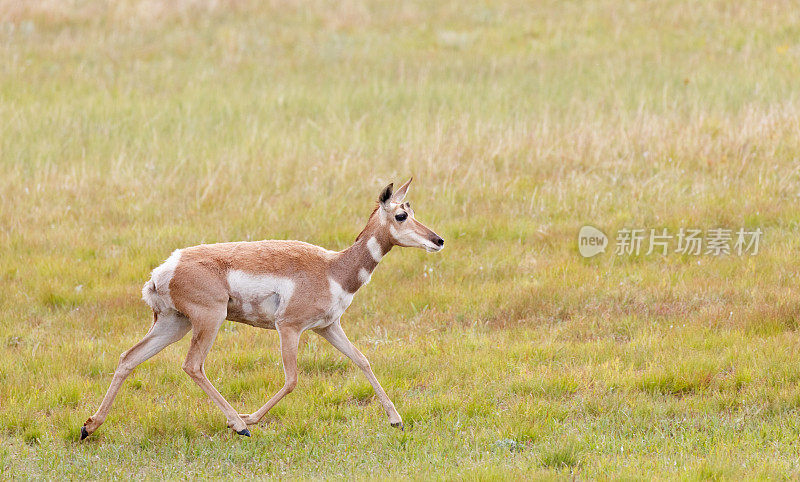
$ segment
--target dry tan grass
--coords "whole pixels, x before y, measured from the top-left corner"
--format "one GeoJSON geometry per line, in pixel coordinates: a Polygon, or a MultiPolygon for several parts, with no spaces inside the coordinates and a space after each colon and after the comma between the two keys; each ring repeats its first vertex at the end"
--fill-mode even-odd
{"type": "MultiPolygon", "coordinates": [[[[800,363],[796,353],[800,130],[798,15],[794,2],[490,2],[175,2],[87,1],[0,1],[0,433],[0,474],[12,477],[191,477],[232,476],[506,478],[573,474],[582,478],[796,477],[800,363]],[[231,439],[216,411],[179,369],[186,345],[179,344],[140,368],[125,387],[111,418],[90,444],[76,445],[77,429],[102,397],[119,354],[146,332],[150,319],[137,294],[149,271],[177,247],[208,242],[274,237],[304,239],[338,250],[353,240],[383,185],[412,174],[418,179],[410,197],[420,218],[445,236],[448,248],[436,257],[406,250],[391,253],[352,305],[344,324],[394,399],[409,428],[403,435],[389,431],[361,375],[315,337],[303,339],[300,386],[247,441],[231,439]],[[757,257],[615,256],[612,250],[589,261],[579,257],[574,240],[585,222],[613,233],[619,228],[760,227],[765,237],[757,257]]],[[[257,407],[283,383],[274,335],[226,323],[206,368],[216,385],[237,408],[257,407]]]]}

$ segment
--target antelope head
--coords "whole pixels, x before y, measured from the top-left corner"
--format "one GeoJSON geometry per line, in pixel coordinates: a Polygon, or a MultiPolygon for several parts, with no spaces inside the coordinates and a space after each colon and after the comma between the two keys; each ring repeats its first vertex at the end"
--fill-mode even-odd
{"type": "Polygon", "coordinates": [[[413,177],[400,187],[397,191],[393,191],[393,184],[389,184],[381,193],[379,197],[379,205],[377,212],[382,227],[387,230],[388,236],[392,244],[397,246],[422,248],[429,252],[436,252],[443,249],[444,239],[416,219],[410,202],[403,202],[413,177]]]}

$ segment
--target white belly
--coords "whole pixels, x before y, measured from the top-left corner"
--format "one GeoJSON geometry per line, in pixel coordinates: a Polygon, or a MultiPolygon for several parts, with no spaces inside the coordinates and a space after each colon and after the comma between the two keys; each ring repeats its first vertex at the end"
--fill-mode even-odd
{"type": "Polygon", "coordinates": [[[255,322],[274,322],[283,312],[291,299],[295,286],[293,281],[287,278],[269,275],[257,275],[238,270],[231,270],[227,277],[230,292],[229,311],[239,313],[244,320],[255,322]]]}

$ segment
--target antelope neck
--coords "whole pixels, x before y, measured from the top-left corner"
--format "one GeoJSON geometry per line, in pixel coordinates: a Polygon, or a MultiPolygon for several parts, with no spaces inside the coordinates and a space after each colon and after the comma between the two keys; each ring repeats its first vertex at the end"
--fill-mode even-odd
{"type": "Polygon", "coordinates": [[[351,246],[340,252],[331,265],[332,274],[335,280],[340,283],[343,289],[350,293],[354,293],[362,286],[368,282],[373,271],[379,262],[392,248],[392,244],[385,233],[370,231],[365,231],[351,246]]]}

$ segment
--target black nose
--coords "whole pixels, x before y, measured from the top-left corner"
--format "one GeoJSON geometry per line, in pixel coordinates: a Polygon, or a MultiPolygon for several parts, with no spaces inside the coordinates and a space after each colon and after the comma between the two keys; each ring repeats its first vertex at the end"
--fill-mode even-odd
{"type": "Polygon", "coordinates": [[[445,245],[444,244],[444,239],[440,237],[437,237],[434,241],[436,245],[441,246],[445,245]]]}

